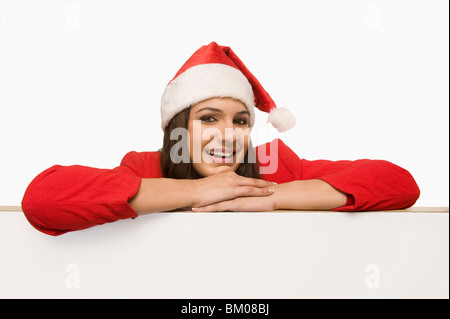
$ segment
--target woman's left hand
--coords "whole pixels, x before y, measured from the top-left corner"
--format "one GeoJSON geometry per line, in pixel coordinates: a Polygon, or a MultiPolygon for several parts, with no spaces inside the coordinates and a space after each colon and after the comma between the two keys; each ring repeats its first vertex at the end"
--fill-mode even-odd
{"type": "Polygon", "coordinates": [[[242,212],[261,211],[271,211],[275,210],[275,205],[273,195],[266,197],[238,197],[234,199],[224,201],[201,207],[193,208],[192,209],[193,212],[205,212],[228,211],[238,211],[242,212]]]}

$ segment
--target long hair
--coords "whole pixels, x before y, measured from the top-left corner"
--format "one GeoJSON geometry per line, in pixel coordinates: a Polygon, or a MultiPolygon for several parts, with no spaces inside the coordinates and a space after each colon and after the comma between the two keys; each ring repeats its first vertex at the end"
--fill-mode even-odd
{"type": "MultiPolygon", "coordinates": [[[[184,179],[198,179],[203,177],[197,173],[190,160],[177,163],[172,162],[170,155],[174,145],[180,142],[180,138],[176,139],[171,139],[170,136],[172,131],[177,128],[182,128],[187,129],[189,120],[190,107],[185,109],[172,118],[164,131],[163,146],[161,150],[161,158],[160,163],[163,176],[167,178],[184,179]]],[[[247,152],[244,158],[244,162],[240,164],[236,171],[236,174],[246,177],[257,178],[261,178],[259,174],[259,164],[249,162],[249,158],[256,158],[254,152],[251,141],[250,141],[247,152]]],[[[183,145],[180,150],[186,150],[188,145],[183,145]]],[[[185,139],[184,142],[188,142],[185,139]]]]}

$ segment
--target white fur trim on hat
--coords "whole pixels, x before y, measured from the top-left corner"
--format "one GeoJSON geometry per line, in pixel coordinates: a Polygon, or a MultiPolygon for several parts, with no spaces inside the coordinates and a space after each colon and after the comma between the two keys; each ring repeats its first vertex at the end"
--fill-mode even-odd
{"type": "Polygon", "coordinates": [[[294,116],[289,109],[281,107],[277,107],[279,108],[274,108],[269,112],[269,116],[268,117],[267,122],[272,124],[279,132],[285,132],[295,126],[295,118],[294,116]]]}
{"type": "Polygon", "coordinates": [[[238,69],[224,64],[211,63],[198,65],[190,68],[179,75],[168,84],[162,96],[161,103],[161,117],[162,121],[161,126],[163,130],[175,115],[190,106],[210,98],[219,97],[230,97],[238,100],[245,104],[250,114],[250,127],[253,126],[255,117],[254,112],[254,97],[252,88],[246,77],[238,69]]]}

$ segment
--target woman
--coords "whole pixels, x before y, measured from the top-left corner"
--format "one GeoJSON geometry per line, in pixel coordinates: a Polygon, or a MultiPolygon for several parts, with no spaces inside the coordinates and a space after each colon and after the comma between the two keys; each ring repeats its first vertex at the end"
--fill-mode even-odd
{"type": "Polygon", "coordinates": [[[283,133],[296,123],[287,109],[278,108],[261,85],[229,47],[220,46],[213,42],[197,50],[181,68],[165,89],[161,104],[162,128],[164,132],[163,148],[156,152],[131,152],[125,155],[120,165],[113,169],[100,169],[82,166],[53,166],[39,174],[29,185],[21,202],[25,216],[36,229],[54,236],[125,218],[134,218],[145,213],[187,209],[197,212],[216,211],[271,211],[279,209],[352,211],[400,209],[412,206],[419,197],[420,191],[414,179],[409,172],[398,166],[383,160],[329,161],[322,160],[312,161],[301,159],[279,139],[254,148],[251,143],[249,133],[254,123],[254,107],[269,114],[268,121],[283,133]]]}

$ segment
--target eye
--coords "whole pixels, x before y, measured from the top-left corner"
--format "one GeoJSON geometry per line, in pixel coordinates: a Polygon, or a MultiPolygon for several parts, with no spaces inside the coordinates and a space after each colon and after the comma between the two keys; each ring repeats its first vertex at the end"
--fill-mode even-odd
{"type": "Polygon", "coordinates": [[[236,124],[241,125],[247,125],[248,121],[245,119],[236,119],[235,122],[236,124]]]}
{"type": "Polygon", "coordinates": [[[216,119],[212,116],[206,115],[207,116],[202,116],[200,119],[201,121],[210,123],[211,122],[212,122],[216,119]]]}

